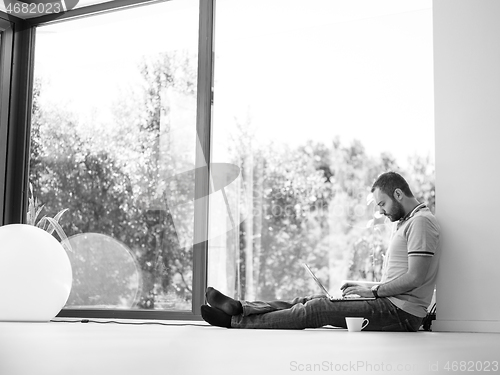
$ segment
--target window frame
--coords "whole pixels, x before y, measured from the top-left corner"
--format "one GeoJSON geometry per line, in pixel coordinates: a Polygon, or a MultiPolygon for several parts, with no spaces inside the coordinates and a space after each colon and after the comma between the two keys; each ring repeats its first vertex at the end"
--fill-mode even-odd
{"type": "Polygon", "coordinates": [[[10,27],[5,28],[4,34],[7,43],[2,43],[2,83],[1,104],[2,114],[0,126],[2,139],[0,146],[0,191],[2,214],[0,218],[0,225],[19,223],[23,222],[25,214],[24,209],[27,197],[26,190],[27,171],[29,152],[29,139],[31,96],[31,77],[29,72],[32,65],[33,29],[22,19],[0,12],[0,19],[4,22],[10,23],[10,27]]]}
{"type": "MultiPolygon", "coordinates": [[[[0,196],[4,197],[5,192],[7,140],[8,136],[9,105],[10,101],[10,84],[12,57],[13,29],[12,23],[6,19],[5,20],[0,13],[0,32],[1,36],[0,45],[0,153],[0,196]]],[[[0,215],[0,225],[2,225],[4,220],[4,199],[0,199],[0,211],[3,215],[0,215]]]]}
{"type": "MultiPolygon", "coordinates": [[[[3,215],[0,219],[0,225],[25,222],[28,193],[29,153],[34,66],[34,54],[36,27],[50,23],[64,21],[105,12],[117,11],[127,8],[152,4],[157,1],[143,0],[115,0],[115,1],[74,9],[63,14],[55,20],[50,16],[42,16],[25,20],[17,19],[12,35],[12,49],[6,48],[12,55],[11,63],[5,59],[6,63],[1,65],[2,92],[0,94],[2,114],[0,126],[0,136],[7,135],[4,142],[0,140],[0,209],[3,215]],[[10,79],[9,92],[5,94],[4,83],[10,79]],[[9,111],[5,115],[3,109],[9,105],[9,111]]],[[[94,309],[69,309],[63,308],[57,317],[135,319],[184,320],[201,320],[201,305],[205,303],[205,292],[207,281],[208,221],[208,199],[201,199],[195,205],[193,264],[192,307],[191,311],[94,309]]],[[[198,63],[196,128],[201,150],[197,151],[196,160],[197,165],[209,165],[204,175],[196,173],[195,188],[197,196],[208,196],[209,190],[213,77],[213,59],[214,13],[215,0],[199,0],[198,63]]],[[[0,22],[11,17],[0,11],[0,22]]],[[[2,43],[2,57],[6,43],[2,43]]],[[[0,23],[1,31],[4,23],[0,23]]]]}

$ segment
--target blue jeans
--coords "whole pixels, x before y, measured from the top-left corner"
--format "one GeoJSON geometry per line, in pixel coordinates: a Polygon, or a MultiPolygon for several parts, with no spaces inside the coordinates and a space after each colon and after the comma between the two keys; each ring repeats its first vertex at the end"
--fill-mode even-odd
{"type": "Polygon", "coordinates": [[[385,298],[381,298],[365,301],[330,301],[326,296],[313,296],[309,297],[295,298],[292,302],[280,301],[265,302],[259,301],[250,302],[242,300],[243,314],[232,317],[231,328],[279,329],[294,329],[317,328],[327,325],[346,328],[345,317],[361,317],[369,319],[369,325],[363,330],[370,331],[396,331],[403,332],[418,331],[422,322],[422,318],[414,316],[398,308],[385,298]]]}

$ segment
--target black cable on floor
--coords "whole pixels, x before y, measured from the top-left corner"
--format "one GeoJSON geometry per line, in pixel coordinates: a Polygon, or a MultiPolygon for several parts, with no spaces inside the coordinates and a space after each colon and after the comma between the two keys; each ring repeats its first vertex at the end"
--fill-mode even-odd
{"type": "Polygon", "coordinates": [[[208,327],[212,327],[206,324],[186,323],[173,323],[151,322],[130,322],[111,320],[107,320],[103,321],[87,319],[69,320],[57,320],[50,320],[50,322],[59,323],[57,322],[66,323],[86,323],[107,324],[111,324],[134,325],[152,325],[175,326],[191,326],[208,327]]]}

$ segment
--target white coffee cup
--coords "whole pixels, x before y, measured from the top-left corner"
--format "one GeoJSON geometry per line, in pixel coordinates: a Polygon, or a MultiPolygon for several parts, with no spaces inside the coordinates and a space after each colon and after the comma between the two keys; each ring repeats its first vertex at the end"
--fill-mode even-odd
{"type": "Polygon", "coordinates": [[[347,326],[349,332],[359,332],[363,329],[369,324],[369,320],[361,317],[347,317],[345,318],[347,326]]]}

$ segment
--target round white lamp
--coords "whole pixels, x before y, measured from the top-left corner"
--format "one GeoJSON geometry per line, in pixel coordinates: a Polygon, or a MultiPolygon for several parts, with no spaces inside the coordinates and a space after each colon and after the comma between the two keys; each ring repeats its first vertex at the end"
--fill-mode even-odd
{"type": "Polygon", "coordinates": [[[34,226],[22,224],[13,224],[0,227],[0,321],[48,321],[56,316],[65,305],[71,291],[72,279],[72,270],[70,262],[65,250],[58,240],[45,231],[34,226]]]}

